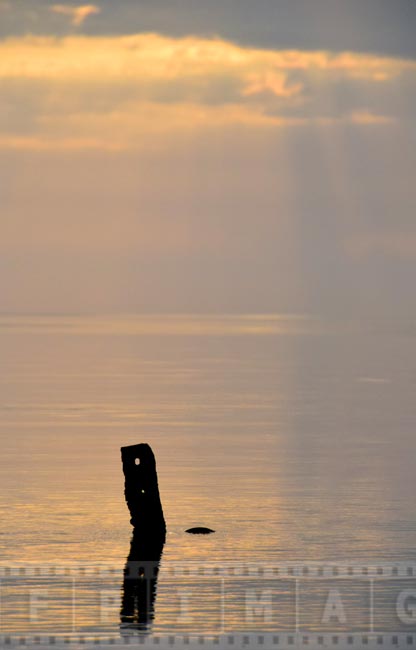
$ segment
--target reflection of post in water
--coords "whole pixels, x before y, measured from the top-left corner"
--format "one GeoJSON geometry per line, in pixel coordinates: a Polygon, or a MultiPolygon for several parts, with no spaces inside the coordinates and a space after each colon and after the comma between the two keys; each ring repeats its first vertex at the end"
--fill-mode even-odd
{"type": "Polygon", "coordinates": [[[154,616],[154,606],[159,566],[165,540],[166,528],[159,494],[155,458],[150,446],[145,443],[121,448],[121,452],[125,482],[125,496],[131,517],[131,523],[134,527],[130,550],[124,572],[122,602],[120,616],[122,630],[133,629],[145,632],[150,629],[154,616]]]}
{"type": "Polygon", "coordinates": [[[150,537],[140,530],[134,529],[131,543],[130,552],[125,565],[121,609],[120,613],[121,629],[135,629],[143,632],[150,631],[154,616],[154,608],[160,559],[162,554],[164,542],[164,536],[150,537]]]}

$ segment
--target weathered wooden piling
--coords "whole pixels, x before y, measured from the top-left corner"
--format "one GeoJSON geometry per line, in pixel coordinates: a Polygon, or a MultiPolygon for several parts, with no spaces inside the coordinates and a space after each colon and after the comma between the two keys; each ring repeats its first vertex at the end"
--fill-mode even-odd
{"type": "Polygon", "coordinates": [[[151,448],[147,443],[121,447],[121,453],[125,483],[125,497],[131,516],[131,523],[135,528],[139,528],[145,536],[154,537],[165,536],[166,527],[159,492],[155,457],[151,448]]]}

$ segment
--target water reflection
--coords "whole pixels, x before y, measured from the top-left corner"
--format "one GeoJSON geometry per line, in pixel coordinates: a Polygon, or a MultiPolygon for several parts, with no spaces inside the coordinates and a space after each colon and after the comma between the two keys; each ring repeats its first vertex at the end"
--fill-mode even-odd
{"type": "Polygon", "coordinates": [[[149,634],[154,620],[158,573],[165,540],[165,534],[147,534],[142,530],[135,528],[133,532],[129,554],[125,565],[121,599],[120,622],[120,628],[122,636],[129,636],[135,631],[149,634]]]}

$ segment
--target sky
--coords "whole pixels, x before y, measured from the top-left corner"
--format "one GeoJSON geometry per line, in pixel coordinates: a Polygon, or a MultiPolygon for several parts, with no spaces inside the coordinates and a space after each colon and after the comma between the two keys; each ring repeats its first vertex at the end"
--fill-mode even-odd
{"type": "Polygon", "coordinates": [[[90,3],[19,0],[0,0],[0,311],[24,313],[153,313],[157,312],[214,313],[303,313],[341,317],[415,316],[416,246],[415,208],[416,4],[413,0],[149,0],[99,0],[90,3]]]}

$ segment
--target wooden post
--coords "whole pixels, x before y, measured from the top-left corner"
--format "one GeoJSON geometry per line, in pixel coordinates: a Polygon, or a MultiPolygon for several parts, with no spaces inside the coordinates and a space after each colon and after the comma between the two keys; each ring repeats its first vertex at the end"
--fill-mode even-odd
{"type": "Polygon", "coordinates": [[[147,536],[154,537],[165,536],[166,528],[159,492],[155,458],[151,447],[144,443],[121,448],[121,453],[125,483],[125,497],[130,513],[132,526],[139,529],[147,536]]]}

